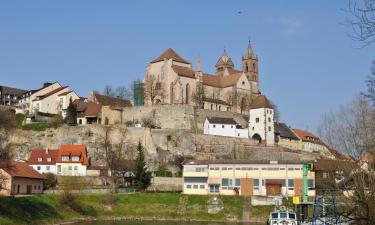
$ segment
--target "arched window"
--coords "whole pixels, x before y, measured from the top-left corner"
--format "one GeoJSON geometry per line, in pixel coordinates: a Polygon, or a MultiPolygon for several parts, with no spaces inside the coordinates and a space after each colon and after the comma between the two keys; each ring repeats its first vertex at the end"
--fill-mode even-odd
{"type": "Polygon", "coordinates": [[[253,71],[256,72],[256,63],[253,63],[253,71]]]}
{"type": "Polygon", "coordinates": [[[211,110],[213,110],[213,104],[211,104],[211,110]]]}
{"type": "Polygon", "coordinates": [[[171,83],[170,86],[170,104],[173,104],[174,102],[174,94],[173,83],[171,83]]]}
{"type": "Polygon", "coordinates": [[[190,85],[188,84],[186,84],[186,88],[185,93],[186,91],[186,98],[185,96],[186,102],[186,104],[189,104],[190,98],[189,100],[190,94],[190,85]]]}
{"type": "Polygon", "coordinates": [[[219,106],[219,111],[221,111],[221,106],[219,106]]]}
{"type": "Polygon", "coordinates": [[[247,63],[245,67],[245,72],[248,72],[249,70],[247,63]]]}

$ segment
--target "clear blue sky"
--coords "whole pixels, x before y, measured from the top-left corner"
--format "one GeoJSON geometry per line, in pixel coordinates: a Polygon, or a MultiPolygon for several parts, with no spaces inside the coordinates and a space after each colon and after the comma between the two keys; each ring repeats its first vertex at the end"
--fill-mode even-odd
{"type": "Polygon", "coordinates": [[[346,0],[294,1],[203,1],[199,0],[179,1],[96,1],[91,0],[41,1],[0,1],[0,84],[27,89],[37,89],[44,81],[58,81],[63,84],[70,85],[80,95],[87,96],[91,90],[102,90],[105,85],[126,85],[132,80],[143,77],[147,63],[163,52],[166,48],[171,47],[186,59],[194,63],[196,56],[200,54],[203,69],[208,72],[213,72],[215,63],[225,47],[239,69],[240,59],[246,48],[249,35],[260,60],[260,90],[278,105],[282,120],[292,126],[315,131],[321,114],[349,101],[353,96],[365,88],[364,81],[375,56],[375,45],[362,49],[345,34],[349,29],[341,24],[345,18],[345,14],[342,10],[347,4],[346,0]]]}

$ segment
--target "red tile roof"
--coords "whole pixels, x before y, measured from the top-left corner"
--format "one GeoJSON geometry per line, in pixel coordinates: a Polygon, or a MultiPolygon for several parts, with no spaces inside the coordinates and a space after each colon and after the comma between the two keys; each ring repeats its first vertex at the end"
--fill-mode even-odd
{"type": "Polygon", "coordinates": [[[49,150],[39,149],[35,149],[31,151],[31,154],[27,162],[28,162],[29,165],[54,165],[56,162],[57,157],[58,153],[58,150],[49,150]],[[38,161],[38,158],[42,158],[42,161],[38,161]],[[51,157],[51,161],[46,160],[51,157]]]}
{"type": "Polygon", "coordinates": [[[28,178],[37,179],[45,179],[44,175],[41,174],[35,170],[25,162],[7,161],[0,161],[0,168],[2,169],[12,177],[28,178]]]}
{"type": "Polygon", "coordinates": [[[259,95],[261,96],[258,96],[254,99],[253,100],[250,105],[250,108],[253,109],[264,108],[268,108],[272,109],[273,108],[271,103],[270,102],[264,95],[259,95]]]}
{"type": "Polygon", "coordinates": [[[190,63],[177,54],[172,48],[168,48],[165,52],[162,53],[159,57],[152,61],[150,62],[153,63],[154,63],[162,61],[165,59],[173,59],[174,61],[183,63],[190,64],[190,63]]]}
{"type": "Polygon", "coordinates": [[[75,163],[78,161],[72,161],[72,156],[79,156],[80,158],[78,162],[82,163],[84,165],[88,166],[89,164],[89,158],[87,154],[87,149],[85,145],[61,145],[59,150],[56,162],[59,163],[75,163]],[[69,156],[69,160],[67,161],[62,161],[62,156],[69,156]]]}
{"type": "Polygon", "coordinates": [[[308,141],[320,141],[320,139],[316,136],[310,132],[295,128],[292,128],[293,132],[303,140],[308,141]]]}
{"type": "Polygon", "coordinates": [[[192,78],[196,79],[195,78],[195,74],[193,70],[191,68],[182,66],[174,65],[172,65],[172,69],[180,76],[182,76],[192,78]]]}
{"type": "Polygon", "coordinates": [[[98,117],[101,110],[101,105],[99,104],[94,103],[90,102],[88,102],[87,105],[87,107],[84,113],[85,116],[88,117],[98,117]]]}
{"type": "Polygon", "coordinates": [[[97,93],[94,93],[94,98],[97,100],[94,102],[100,104],[104,106],[121,107],[131,107],[132,105],[130,101],[130,100],[123,99],[107,96],[101,95],[97,93]]]}
{"type": "Polygon", "coordinates": [[[212,75],[204,73],[202,77],[203,83],[205,85],[222,88],[228,87],[236,85],[236,84],[241,76],[242,76],[242,73],[233,73],[227,76],[220,76],[212,75]]]}

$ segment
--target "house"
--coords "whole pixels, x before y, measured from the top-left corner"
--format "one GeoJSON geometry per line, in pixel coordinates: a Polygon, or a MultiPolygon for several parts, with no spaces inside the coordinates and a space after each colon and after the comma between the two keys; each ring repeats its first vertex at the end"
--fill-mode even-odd
{"type": "Polygon", "coordinates": [[[43,87],[37,90],[27,91],[29,92],[24,93],[22,97],[19,101],[19,108],[24,110],[24,113],[36,114],[38,112],[53,114],[61,114],[65,119],[66,115],[66,110],[70,103],[70,99],[73,101],[79,98],[75,92],[70,90],[68,86],[62,86],[57,82],[52,83],[44,83],[43,87]]]}
{"type": "Polygon", "coordinates": [[[232,137],[244,138],[248,138],[248,131],[247,129],[243,129],[233,118],[213,117],[208,117],[205,119],[204,126],[204,134],[210,135],[214,135],[232,137]]]}
{"type": "Polygon", "coordinates": [[[88,98],[88,102],[96,103],[101,105],[101,119],[100,123],[104,125],[121,123],[121,125],[124,121],[123,114],[124,108],[128,107],[132,107],[132,104],[130,100],[122,99],[109,96],[105,96],[97,93],[96,92],[92,92],[88,98]]]}
{"type": "Polygon", "coordinates": [[[275,132],[276,138],[275,142],[280,146],[292,149],[299,149],[300,147],[300,138],[296,135],[294,133],[285,123],[277,122],[275,122],[274,125],[275,132]]]}
{"type": "Polygon", "coordinates": [[[99,104],[91,102],[83,101],[79,99],[78,99],[74,101],[75,107],[76,105],[77,117],[77,124],[81,125],[82,124],[96,124],[96,123],[100,124],[101,122],[101,104],[99,104]]]}
{"type": "Polygon", "coordinates": [[[339,187],[341,183],[345,180],[345,178],[351,176],[349,175],[359,167],[354,163],[350,161],[344,160],[320,159],[313,163],[313,169],[315,173],[316,181],[316,188],[317,194],[324,194],[336,191],[339,187]]]}
{"type": "Polygon", "coordinates": [[[274,112],[273,107],[270,101],[264,95],[260,95],[254,99],[250,105],[249,114],[249,137],[259,141],[259,143],[263,143],[268,146],[273,146],[275,142],[274,117],[274,112]]]}
{"type": "Polygon", "coordinates": [[[0,191],[0,195],[7,196],[11,195],[26,194],[43,194],[43,180],[45,179],[43,175],[39,173],[26,163],[25,162],[7,161],[0,161],[0,177],[1,181],[0,186],[1,186],[0,191]]]}
{"type": "Polygon", "coordinates": [[[327,145],[320,140],[320,138],[308,131],[303,130],[295,128],[292,128],[293,133],[298,136],[300,140],[300,149],[303,150],[316,153],[326,153],[328,157],[329,156],[333,158],[335,156],[332,156],[327,145]]]}
{"type": "Polygon", "coordinates": [[[243,113],[246,105],[252,101],[252,99],[259,95],[258,57],[253,51],[250,41],[242,59],[240,70],[236,69],[233,61],[225,49],[215,65],[215,74],[210,74],[203,71],[200,58],[197,59],[194,70],[191,63],[179,55],[171,48],[166,49],[163,53],[153,60],[148,64],[143,82],[145,90],[144,95],[144,101],[145,105],[161,105],[166,104],[170,105],[177,104],[194,105],[204,109],[222,111],[238,112],[243,113]],[[202,99],[199,102],[195,101],[195,95],[204,92],[202,99]],[[147,87],[155,87],[155,92],[149,92],[147,87]]]}
{"type": "Polygon", "coordinates": [[[18,105],[18,102],[24,93],[28,91],[16,88],[4,86],[0,85],[0,105],[3,105],[14,106],[18,105]]]}
{"type": "MultiPolygon", "coordinates": [[[[304,164],[309,162],[295,161],[241,160],[225,160],[201,161],[187,161],[183,166],[183,178],[184,182],[183,189],[183,194],[195,194],[200,195],[215,194],[226,195],[259,196],[302,196],[303,192],[303,173],[302,169],[304,164]]],[[[308,196],[315,196],[315,175],[313,171],[309,171],[307,176],[308,192],[308,196]]]]}
{"type": "Polygon", "coordinates": [[[87,172],[87,168],[91,162],[87,153],[87,149],[85,145],[61,145],[59,149],[56,161],[57,175],[62,176],[86,176],[87,172]]]}
{"type": "Polygon", "coordinates": [[[56,161],[58,154],[58,150],[53,150],[46,148],[48,149],[36,149],[32,150],[29,158],[27,161],[28,164],[40,173],[44,174],[45,173],[50,173],[57,174],[56,165],[56,161]]]}

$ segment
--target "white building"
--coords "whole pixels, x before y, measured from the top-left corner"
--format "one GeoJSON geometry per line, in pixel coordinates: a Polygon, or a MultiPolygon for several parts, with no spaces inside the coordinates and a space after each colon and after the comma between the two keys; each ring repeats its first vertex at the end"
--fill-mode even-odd
{"type": "Polygon", "coordinates": [[[248,131],[247,129],[243,129],[233,118],[211,117],[207,117],[204,123],[204,134],[211,135],[223,136],[232,137],[244,138],[248,138],[248,131]]]}
{"type": "Polygon", "coordinates": [[[57,175],[64,176],[86,176],[87,174],[87,166],[88,168],[90,162],[89,158],[87,154],[87,149],[85,145],[61,145],[59,151],[56,162],[57,174],[57,175]]]}
{"type": "Polygon", "coordinates": [[[249,136],[254,139],[259,140],[260,143],[264,143],[268,146],[273,146],[275,141],[274,120],[274,111],[272,106],[268,99],[264,95],[260,95],[254,99],[250,106],[249,115],[249,136]]]}
{"type": "Polygon", "coordinates": [[[58,154],[58,150],[51,150],[47,149],[36,149],[32,150],[29,158],[27,161],[28,164],[40,173],[51,173],[56,174],[56,159],[58,154]]]}

